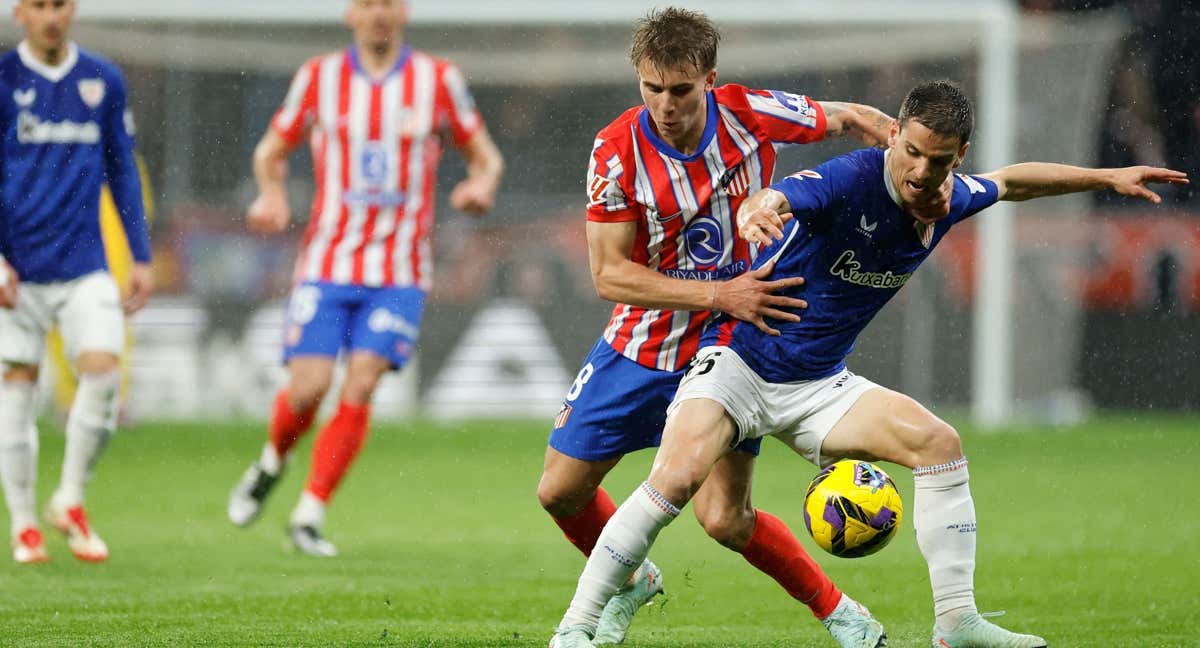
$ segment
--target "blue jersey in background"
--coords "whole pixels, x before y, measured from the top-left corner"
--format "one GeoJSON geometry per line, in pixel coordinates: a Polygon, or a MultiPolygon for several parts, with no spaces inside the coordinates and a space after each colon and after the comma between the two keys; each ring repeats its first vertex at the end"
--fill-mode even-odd
{"type": "Polygon", "coordinates": [[[955,175],[950,215],[932,225],[923,225],[904,212],[885,169],[885,153],[877,149],[863,149],[833,159],[810,171],[802,171],[771,185],[786,196],[795,218],[784,229],[784,238],[760,250],[754,268],[776,259],[771,279],[805,277],[805,284],[784,294],[807,300],[809,307],[801,313],[801,322],[770,322],[782,335],[768,336],[752,325],[729,318],[706,332],[705,345],[719,344],[731,347],[766,381],[780,383],[823,378],[842,370],[860,332],[908,279],[953,225],[997,202],[997,187],[993,182],[976,176],[955,175]]]}
{"type": "Polygon", "coordinates": [[[135,262],[149,262],[150,247],[143,209],[140,182],[133,152],[132,120],[128,113],[125,82],[115,64],[70,44],[62,64],[51,67],[34,58],[25,42],[0,59],[0,250],[24,281],[43,283],[69,280],[107,267],[98,219],[101,184],[108,184],[122,219],[135,262]]]}

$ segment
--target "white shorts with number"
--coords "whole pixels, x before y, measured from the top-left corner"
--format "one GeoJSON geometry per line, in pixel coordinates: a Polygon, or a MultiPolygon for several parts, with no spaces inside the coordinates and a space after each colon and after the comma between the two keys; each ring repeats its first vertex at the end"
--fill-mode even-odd
{"type": "Polygon", "coordinates": [[[48,283],[19,283],[19,301],[15,309],[0,308],[0,363],[25,364],[39,364],[43,355],[46,336],[52,326],[57,325],[61,331],[68,357],[74,359],[82,352],[106,352],[121,355],[125,347],[124,319],[117,285],[109,272],[99,271],[69,281],[48,283]]]}
{"type": "Polygon", "coordinates": [[[822,379],[787,383],[772,383],[764,380],[745,363],[736,352],[727,347],[706,347],[697,354],[690,369],[681,382],[667,413],[674,412],[682,402],[692,399],[707,399],[720,403],[737,424],[738,434],[734,445],[746,439],[773,435],[820,468],[835,462],[836,457],[821,457],[820,450],[824,439],[836,424],[865,392],[878,385],[847,370],[822,379]]]}

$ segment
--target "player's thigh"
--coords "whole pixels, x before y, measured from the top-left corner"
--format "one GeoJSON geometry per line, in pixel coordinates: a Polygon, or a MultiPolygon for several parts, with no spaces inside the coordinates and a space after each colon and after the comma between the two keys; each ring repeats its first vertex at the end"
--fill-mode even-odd
{"type": "Polygon", "coordinates": [[[911,397],[883,387],[876,386],[861,395],[833,427],[827,436],[821,450],[822,456],[832,459],[846,458],[887,461],[911,468],[955,459],[962,455],[957,435],[951,427],[911,397]]]}
{"type": "Polygon", "coordinates": [[[125,320],[120,301],[119,290],[113,277],[108,272],[95,272],[63,284],[66,294],[58,313],[58,320],[67,357],[77,362],[84,354],[90,368],[111,370],[115,369],[115,360],[123,353],[125,346],[125,320]],[[105,367],[110,359],[114,362],[111,366],[105,367]]]}
{"type": "Polygon", "coordinates": [[[674,505],[681,507],[692,498],[708,477],[716,463],[733,448],[738,437],[737,425],[721,403],[704,398],[690,398],[672,406],[667,419],[660,446],[655,457],[648,482],[674,505]]]}
{"type": "Polygon", "coordinates": [[[388,360],[391,368],[398,370],[405,365],[415,349],[426,298],[426,291],[415,287],[393,288],[360,288],[349,314],[349,348],[352,354],[369,353],[388,360]]]}
{"type": "Polygon", "coordinates": [[[665,371],[644,367],[618,353],[604,340],[600,338],[592,348],[566,394],[561,408],[555,419],[548,441],[550,447],[569,457],[590,462],[604,461],[659,444],[666,418],[666,410],[676,392],[683,371],[665,371]]]}
{"type": "Polygon", "coordinates": [[[48,329],[47,324],[30,312],[29,303],[37,298],[39,285],[21,284],[22,297],[15,308],[0,308],[0,364],[6,373],[10,371],[18,371],[23,374],[30,370],[35,373],[44,351],[44,342],[48,329]]]}
{"type": "Polygon", "coordinates": [[[335,359],[349,337],[349,314],[352,304],[350,287],[318,282],[305,282],[294,287],[288,301],[284,325],[283,361],[291,368],[293,359],[312,357],[335,359]]]}
{"type": "Polygon", "coordinates": [[[394,367],[393,360],[379,355],[372,351],[356,350],[349,355],[346,374],[342,389],[342,401],[354,404],[364,404],[369,402],[382,376],[390,369],[394,367]]]}

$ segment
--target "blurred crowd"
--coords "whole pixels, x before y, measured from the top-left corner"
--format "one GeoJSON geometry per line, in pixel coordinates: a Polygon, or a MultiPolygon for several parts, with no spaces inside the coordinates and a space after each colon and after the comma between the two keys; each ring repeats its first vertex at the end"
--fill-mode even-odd
{"type": "MultiPolygon", "coordinates": [[[[1025,9],[1036,12],[1082,12],[1121,7],[1128,13],[1133,25],[1114,58],[1108,113],[1102,130],[1099,166],[1121,166],[1135,164],[1164,165],[1184,171],[1193,177],[1200,177],[1200,3],[1193,0],[1021,0],[1025,9]]],[[[1195,184],[1173,193],[1172,199],[1181,207],[1200,210],[1200,192],[1195,184]]],[[[1120,200],[1107,194],[1103,200],[1120,200]]]]}

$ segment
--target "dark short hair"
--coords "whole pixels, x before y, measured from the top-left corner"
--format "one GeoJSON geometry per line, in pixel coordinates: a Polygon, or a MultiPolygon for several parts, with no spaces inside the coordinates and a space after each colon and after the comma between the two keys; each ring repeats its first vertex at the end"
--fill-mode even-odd
{"type": "Polygon", "coordinates": [[[636,22],[630,52],[631,61],[635,67],[646,61],[661,69],[679,69],[690,66],[701,72],[707,72],[716,68],[720,32],[704,13],[673,7],[660,10],[652,10],[636,22]]]}
{"type": "Polygon", "coordinates": [[[974,126],[974,118],[972,102],[955,83],[948,81],[923,82],[909,91],[902,104],[898,116],[898,122],[902,128],[909,120],[915,120],[939,135],[945,136],[958,135],[961,145],[969,142],[974,126]]]}

